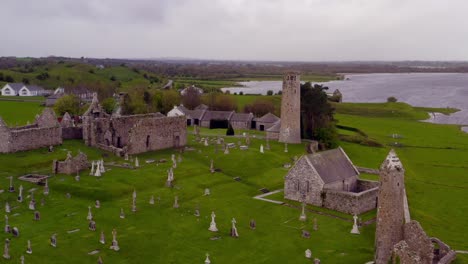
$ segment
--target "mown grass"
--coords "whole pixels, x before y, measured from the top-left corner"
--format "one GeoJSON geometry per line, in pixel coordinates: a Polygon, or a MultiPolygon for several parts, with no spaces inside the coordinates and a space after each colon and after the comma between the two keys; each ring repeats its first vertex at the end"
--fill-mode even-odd
{"type": "Polygon", "coordinates": [[[41,113],[43,109],[41,103],[35,102],[30,102],[8,101],[0,101],[0,117],[10,126],[21,125],[25,125],[29,121],[30,123],[34,122],[35,116],[41,113]]]}

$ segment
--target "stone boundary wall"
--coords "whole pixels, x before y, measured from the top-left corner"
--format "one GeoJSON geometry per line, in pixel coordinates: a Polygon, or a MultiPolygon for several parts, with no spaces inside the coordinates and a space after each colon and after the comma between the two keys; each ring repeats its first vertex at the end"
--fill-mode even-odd
{"type": "Polygon", "coordinates": [[[357,192],[360,192],[375,188],[378,188],[380,184],[378,183],[380,182],[368,180],[358,179],[357,182],[357,192]]]}
{"type": "Polygon", "coordinates": [[[113,146],[108,146],[104,144],[98,144],[96,147],[105,151],[111,152],[112,153],[117,156],[123,157],[125,152],[124,149],[115,147],[113,146]]]}
{"type": "Polygon", "coordinates": [[[324,193],[322,197],[322,206],[329,209],[349,214],[361,214],[368,211],[375,209],[377,205],[378,187],[377,187],[357,193],[353,193],[349,192],[332,190],[324,190],[324,193]]]}
{"type": "Polygon", "coordinates": [[[62,144],[62,132],[61,127],[57,126],[58,127],[42,128],[35,128],[16,130],[10,130],[10,140],[8,148],[8,152],[14,152],[30,150],[39,148],[43,147],[47,147],[62,144]]]}
{"type": "Polygon", "coordinates": [[[83,139],[83,128],[81,127],[62,127],[62,137],[64,140],[73,139],[83,139]]]}
{"type": "Polygon", "coordinates": [[[54,174],[67,174],[69,175],[77,173],[82,170],[84,170],[88,168],[88,161],[87,157],[84,153],[80,153],[75,157],[67,157],[67,159],[63,161],[59,161],[55,160],[53,161],[52,170],[54,174]]]}
{"type": "Polygon", "coordinates": [[[363,167],[356,166],[356,168],[360,173],[364,173],[371,174],[379,175],[379,173],[380,173],[378,169],[367,168],[363,167]]]}

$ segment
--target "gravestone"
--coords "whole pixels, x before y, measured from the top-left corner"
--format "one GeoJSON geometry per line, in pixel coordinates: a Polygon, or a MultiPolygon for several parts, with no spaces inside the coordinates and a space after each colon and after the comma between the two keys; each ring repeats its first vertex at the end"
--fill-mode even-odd
{"type": "Polygon", "coordinates": [[[5,259],[9,259],[11,258],[9,253],[10,241],[8,238],[6,239],[5,240],[4,251],[3,256],[5,259]]]}
{"type": "Polygon", "coordinates": [[[103,264],[103,261],[100,255],[97,262],[99,264],[103,264]]]}
{"type": "Polygon", "coordinates": [[[209,138],[205,138],[204,144],[205,146],[209,146],[208,139],[209,138]]]}
{"type": "Polygon", "coordinates": [[[120,211],[120,216],[118,216],[122,219],[126,218],[125,217],[124,211],[122,207],[120,211]]]}
{"type": "Polygon", "coordinates": [[[178,196],[175,196],[175,198],[173,208],[179,208],[178,200],[178,196]]]}
{"type": "Polygon", "coordinates": [[[215,172],[214,163],[213,159],[211,159],[210,164],[210,173],[214,174],[213,173],[215,172]]]}
{"type": "Polygon", "coordinates": [[[287,143],[285,143],[284,148],[284,152],[287,153],[288,153],[288,147],[287,143]]]}
{"type": "Polygon", "coordinates": [[[71,198],[71,194],[70,193],[66,193],[66,198],[70,199],[71,198]]]}
{"type": "Polygon", "coordinates": [[[53,234],[50,238],[50,245],[53,247],[57,247],[57,239],[56,234],[53,234]]]}
{"type": "Polygon", "coordinates": [[[313,223],[313,230],[316,231],[318,230],[318,227],[317,220],[318,219],[314,218],[313,223]]]}
{"type": "Polygon", "coordinates": [[[209,231],[215,232],[219,232],[218,231],[215,220],[216,214],[215,216],[214,210],[211,215],[211,221],[209,229],[209,231]]]}
{"type": "Polygon", "coordinates": [[[307,259],[311,259],[312,257],[312,253],[310,249],[307,249],[305,252],[305,256],[307,259]]]}
{"type": "Polygon", "coordinates": [[[205,188],[204,192],[204,196],[209,196],[210,194],[210,189],[209,188],[205,188]]]}
{"type": "Polygon", "coordinates": [[[32,254],[32,249],[30,240],[27,240],[27,246],[26,253],[28,254],[32,254]]]}
{"type": "Polygon", "coordinates": [[[22,201],[23,203],[23,193],[22,195],[23,191],[23,187],[21,184],[19,188],[19,193],[17,199],[17,201],[21,203],[22,201]]]}
{"type": "Polygon", "coordinates": [[[94,175],[94,170],[95,164],[93,160],[91,164],[91,169],[89,174],[90,176],[94,175]]]}
{"type": "Polygon", "coordinates": [[[95,203],[95,208],[99,209],[101,205],[99,200],[96,200],[95,203]]]}
{"type": "Polygon", "coordinates": [[[12,235],[15,237],[19,237],[20,233],[18,228],[17,227],[13,227],[12,230],[12,235]]]}
{"type": "Polygon", "coordinates": [[[43,193],[46,197],[49,193],[48,179],[46,177],[45,182],[43,193]]]}
{"type": "Polygon", "coordinates": [[[167,176],[166,186],[169,187],[173,187],[173,183],[174,179],[173,169],[171,168],[169,168],[168,172],[167,170],[168,178],[167,176]]]}
{"type": "Polygon", "coordinates": [[[10,224],[9,226],[8,221],[9,219],[7,215],[5,215],[5,223],[4,232],[6,233],[10,233],[11,231],[10,224]]]}
{"type": "Polygon", "coordinates": [[[239,236],[237,229],[235,223],[236,225],[236,221],[234,217],[231,222],[232,224],[231,230],[230,234],[231,232],[231,237],[238,238],[239,236]]]}
{"type": "Polygon", "coordinates": [[[249,223],[249,225],[252,230],[256,229],[256,223],[254,219],[251,219],[249,223]]]}
{"type": "Polygon", "coordinates": [[[118,251],[120,250],[117,239],[117,232],[115,228],[114,228],[112,232],[112,246],[111,244],[110,249],[115,250],[113,251],[118,251]]]}
{"type": "Polygon", "coordinates": [[[101,171],[99,163],[101,162],[97,161],[96,163],[96,167],[94,175],[96,177],[101,177],[101,171]]]}
{"type": "Polygon", "coordinates": [[[9,192],[14,192],[15,190],[13,183],[13,176],[11,176],[9,177],[10,181],[9,190],[8,188],[9,192]]]}
{"type": "Polygon", "coordinates": [[[20,264],[24,264],[25,262],[24,261],[25,259],[23,255],[21,255],[20,260],[20,264]]]}
{"type": "Polygon", "coordinates": [[[150,197],[149,204],[154,205],[155,201],[154,200],[154,195],[153,195],[150,197]]]}
{"type": "Polygon", "coordinates": [[[196,208],[195,211],[194,215],[197,217],[200,217],[200,212],[198,208],[196,208]]]}
{"type": "Polygon", "coordinates": [[[105,236],[103,231],[101,231],[100,236],[99,242],[102,244],[105,244],[105,236]]]}
{"type": "Polygon", "coordinates": [[[357,221],[358,218],[357,215],[354,215],[353,218],[354,221],[352,229],[350,233],[353,234],[360,234],[360,232],[358,228],[357,221]]]}
{"type": "Polygon", "coordinates": [[[299,218],[300,221],[306,221],[307,217],[305,211],[305,207],[306,205],[304,201],[302,204],[302,209],[301,214],[299,218]]]}
{"type": "Polygon", "coordinates": [[[139,161],[137,156],[135,159],[135,167],[138,168],[140,167],[139,161]]]}
{"type": "Polygon", "coordinates": [[[30,200],[28,208],[31,210],[36,210],[36,203],[34,197],[34,192],[31,192],[31,200],[30,200]]]}
{"type": "Polygon", "coordinates": [[[129,160],[129,156],[128,153],[125,153],[124,156],[124,160],[127,161],[129,160]]]}
{"type": "Polygon", "coordinates": [[[321,263],[320,259],[316,258],[314,260],[314,264],[320,264],[321,263]]]}
{"type": "Polygon", "coordinates": [[[8,202],[6,202],[5,205],[5,212],[7,213],[11,213],[11,208],[8,202]]]}
{"type": "Polygon", "coordinates": [[[39,221],[40,219],[40,212],[39,211],[35,211],[34,214],[34,219],[35,221],[39,221]]]}
{"type": "Polygon", "coordinates": [[[230,153],[229,150],[229,146],[228,148],[227,144],[224,150],[224,154],[226,154],[226,155],[230,153]]]}
{"type": "Polygon", "coordinates": [[[80,180],[79,170],[77,168],[77,175],[75,177],[75,181],[79,182],[80,180]]]}
{"type": "Polygon", "coordinates": [[[207,264],[211,264],[211,262],[209,258],[209,254],[207,252],[206,254],[206,258],[204,263],[207,264]]]}
{"type": "Polygon", "coordinates": [[[101,159],[99,168],[102,175],[102,173],[105,173],[106,169],[105,171],[104,163],[103,159],[101,159]]]}
{"type": "Polygon", "coordinates": [[[136,198],[137,196],[135,188],[134,191],[132,195],[132,212],[136,212],[137,211],[136,204],[136,198]]]}
{"type": "Polygon", "coordinates": [[[264,148],[262,143],[260,146],[260,153],[264,154],[262,153],[264,153],[264,148]]]}
{"type": "Polygon", "coordinates": [[[310,237],[310,232],[305,230],[302,230],[302,237],[305,238],[309,239],[310,237]]]}
{"type": "Polygon", "coordinates": [[[96,222],[92,220],[89,222],[89,223],[88,227],[90,231],[96,231],[96,222]]]}

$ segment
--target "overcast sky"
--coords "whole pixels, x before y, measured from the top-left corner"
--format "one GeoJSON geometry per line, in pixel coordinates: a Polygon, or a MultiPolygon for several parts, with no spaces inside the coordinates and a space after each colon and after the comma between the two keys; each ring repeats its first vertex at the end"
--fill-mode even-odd
{"type": "Polygon", "coordinates": [[[462,0],[1,0],[0,31],[2,38],[0,46],[0,56],[47,56],[51,55],[77,57],[149,58],[174,57],[208,59],[324,61],[356,60],[468,60],[468,0],[462,0]]]}

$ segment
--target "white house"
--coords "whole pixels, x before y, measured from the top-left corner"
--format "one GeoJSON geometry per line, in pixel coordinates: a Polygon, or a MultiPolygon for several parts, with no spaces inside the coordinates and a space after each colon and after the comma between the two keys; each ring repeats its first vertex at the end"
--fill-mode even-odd
{"type": "Polygon", "coordinates": [[[185,116],[186,114],[187,109],[182,105],[178,106],[174,106],[174,108],[167,113],[167,116],[170,117],[181,116],[185,116]]]}
{"type": "Polygon", "coordinates": [[[41,87],[34,85],[26,85],[22,83],[7,83],[1,90],[1,94],[4,96],[41,96],[47,94],[49,92],[41,87]]]}

